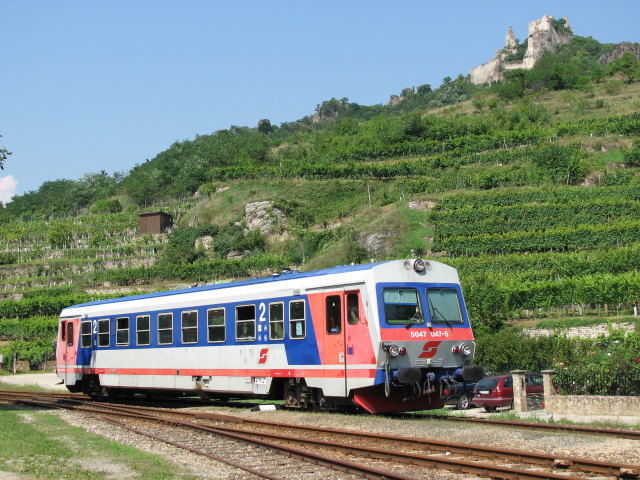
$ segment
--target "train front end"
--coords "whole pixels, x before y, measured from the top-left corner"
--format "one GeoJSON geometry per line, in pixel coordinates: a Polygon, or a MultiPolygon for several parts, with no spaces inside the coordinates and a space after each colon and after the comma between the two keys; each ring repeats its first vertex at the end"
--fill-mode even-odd
{"type": "Polygon", "coordinates": [[[442,408],[450,397],[455,396],[463,387],[465,382],[474,382],[483,377],[483,368],[473,364],[475,344],[456,269],[441,263],[416,259],[382,265],[375,273],[375,293],[379,332],[376,376],[374,385],[354,391],[354,401],[369,412],[411,411],[442,408]],[[398,263],[402,266],[399,272],[398,263]]]}

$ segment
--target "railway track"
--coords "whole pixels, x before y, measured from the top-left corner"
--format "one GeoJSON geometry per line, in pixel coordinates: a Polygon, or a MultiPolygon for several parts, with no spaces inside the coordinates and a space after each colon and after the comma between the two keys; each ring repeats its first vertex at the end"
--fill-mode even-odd
{"type": "Polygon", "coordinates": [[[15,394],[0,398],[34,405],[77,410],[93,415],[107,416],[119,426],[229,464],[229,452],[242,452],[232,456],[245,458],[242,463],[234,466],[264,478],[301,478],[305,471],[308,478],[378,478],[415,479],[428,478],[433,468],[482,477],[530,479],[553,478],[568,480],[582,478],[638,478],[640,466],[593,461],[585,458],[549,456],[526,451],[489,448],[472,445],[330,429],[243,419],[233,416],[91,402],[76,398],[48,398],[20,397],[15,394]],[[292,470],[290,456],[298,463],[292,470]],[[221,455],[218,446],[226,456],[221,455]]]}
{"type": "MultiPolygon", "coordinates": [[[[615,428],[565,424],[557,424],[538,422],[480,418],[455,416],[447,416],[405,413],[401,415],[394,415],[389,418],[396,418],[400,421],[408,419],[425,419],[484,425],[492,425],[500,427],[552,432],[565,432],[636,440],[640,440],[640,430],[636,430],[615,428]]],[[[156,400],[149,401],[145,400],[129,400],[115,399],[114,403],[124,403],[128,405],[150,405],[168,408],[182,408],[203,406],[221,406],[235,408],[246,409],[252,405],[236,402],[215,402],[190,399],[156,400]]],[[[48,395],[55,398],[83,399],[87,400],[91,397],[81,394],[76,394],[61,392],[52,393],[40,391],[39,395],[48,395]]],[[[14,395],[29,393],[16,391],[0,391],[0,394],[14,395]]]]}

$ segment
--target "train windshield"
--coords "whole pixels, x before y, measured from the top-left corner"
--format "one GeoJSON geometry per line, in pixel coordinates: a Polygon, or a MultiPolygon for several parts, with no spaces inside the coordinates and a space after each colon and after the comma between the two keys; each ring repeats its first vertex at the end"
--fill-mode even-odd
{"type": "Polygon", "coordinates": [[[424,323],[424,320],[418,294],[418,290],[413,288],[385,288],[382,293],[383,299],[386,322],[393,325],[402,324],[407,325],[424,323]]]}
{"type": "Polygon", "coordinates": [[[446,288],[429,288],[426,292],[431,324],[462,324],[463,320],[458,295],[456,289],[446,288]]]}

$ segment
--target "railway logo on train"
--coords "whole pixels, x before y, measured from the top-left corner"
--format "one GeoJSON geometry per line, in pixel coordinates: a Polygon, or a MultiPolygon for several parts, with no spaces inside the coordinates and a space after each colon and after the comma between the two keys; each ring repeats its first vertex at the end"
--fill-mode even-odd
{"type": "Polygon", "coordinates": [[[439,262],[409,259],[337,267],[310,272],[284,271],[269,277],[91,302],[67,307],[61,312],[56,351],[57,374],[71,392],[82,392],[95,396],[125,396],[140,392],[149,396],[196,395],[204,399],[252,398],[282,400],[287,408],[337,409],[355,405],[371,413],[421,410],[439,408],[462,388],[462,381],[476,381],[483,376],[483,368],[473,364],[475,344],[456,269],[439,262]]]}

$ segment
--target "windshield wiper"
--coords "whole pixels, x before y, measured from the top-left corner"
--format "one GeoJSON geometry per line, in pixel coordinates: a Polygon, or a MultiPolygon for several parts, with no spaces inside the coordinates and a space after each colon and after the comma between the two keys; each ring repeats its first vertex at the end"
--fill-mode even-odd
{"type": "Polygon", "coordinates": [[[452,326],[448,320],[446,318],[439,310],[434,307],[431,301],[432,300],[429,300],[430,312],[431,310],[435,314],[434,316],[440,317],[440,319],[444,321],[451,329],[452,327],[452,326]]]}
{"type": "Polygon", "coordinates": [[[420,324],[423,323],[423,316],[421,310],[418,308],[414,315],[409,319],[408,318],[408,322],[405,326],[406,329],[410,329],[412,325],[420,324]]]}

